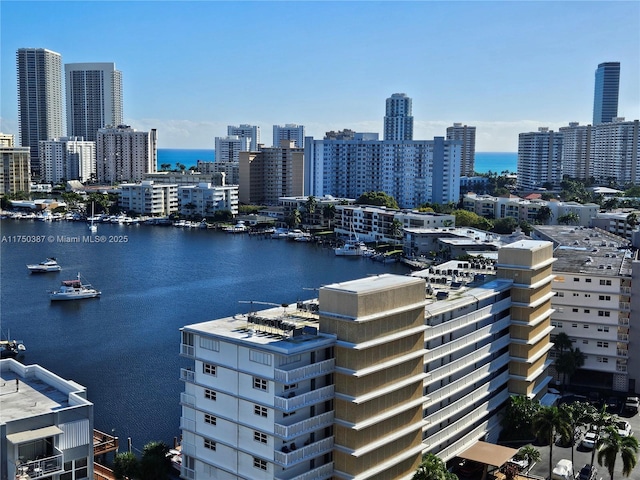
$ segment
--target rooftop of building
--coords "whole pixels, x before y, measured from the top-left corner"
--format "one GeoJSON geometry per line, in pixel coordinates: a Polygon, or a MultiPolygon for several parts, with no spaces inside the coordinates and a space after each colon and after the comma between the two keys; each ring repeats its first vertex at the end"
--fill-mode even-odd
{"type": "Polygon", "coordinates": [[[33,417],[64,409],[88,401],[82,398],[86,389],[72,381],[64,380],[36,365],[25,366],[12,359],[0,360],[0,402],[2,406],[0,410],[0,423],[5,424],[12,421],[33,417]],[[81,393],[72,402],[69,395],[73,392],[81,393]]]}
{"type": "Polygon", "coordinates": [[[601,229],[576,226],[548,225],[550,226],[535,226],[535,236],[550,241],[554,242],[554,256],[557,260],[554,266],[554,272],[564,272],[586,274],[597,276],[630,276],[634,254],[627,239],[607,232],[601,229]]]}

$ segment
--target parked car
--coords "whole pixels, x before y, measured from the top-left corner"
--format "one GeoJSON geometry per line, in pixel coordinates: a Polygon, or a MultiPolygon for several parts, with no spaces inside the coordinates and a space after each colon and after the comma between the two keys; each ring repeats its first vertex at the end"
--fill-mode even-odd
{"type": "Polygon", "coordinates": [[[615,423],[618,434],[623,437],[626,437],[631,435],[631,427],[628,421],[619,421],[615,423]]]}
{"type": "Polygon", "coordinates": [[[640,399],[637,397],[627,397],[625,403],[624,408],[624,412],[628,414],[633,415],[637,413],[640,407],[640,399]]]}
{"type": "Polygon", "coordinates": [[[597,477],[597,469],[595,465],[585,464],[581,469],[577,477],[577,480],[595,480],[597,477]]]}
{"type": "Polygon", "coordinates": [[[597,432],[593,431],[594,430],[589,430],[585,435],[580,444],[583,448],[591,450],[595,447],[596,443],[597,436],[597,432]]]}
{"type": "Polygon", "coordinates": [[[606,405],[606,410],[610,413],[614,413],[616,414],[620,412],[620,400],[616,397],[613,396],[608,398],[606,405]]]}
{"type": "Polygon", "coordinates": [[[554,480],[574,480],[573,469],[573,465],[571,460],[566,459],[562,459],[557,463],[556,467],[552,470],[551,479],[554,480]]]}

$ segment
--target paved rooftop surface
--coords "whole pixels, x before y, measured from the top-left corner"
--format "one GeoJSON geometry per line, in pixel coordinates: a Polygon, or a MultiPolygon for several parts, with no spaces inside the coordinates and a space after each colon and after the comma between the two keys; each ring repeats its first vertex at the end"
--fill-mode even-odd
{"type": "Polygon", "coordinates": [[[11,371],[2,371],[0,375],[0,423],[4,424],[16,420],[43,414],[69,406],[68,395],[40,380],[33,378],[23,378],[11,371]]]}

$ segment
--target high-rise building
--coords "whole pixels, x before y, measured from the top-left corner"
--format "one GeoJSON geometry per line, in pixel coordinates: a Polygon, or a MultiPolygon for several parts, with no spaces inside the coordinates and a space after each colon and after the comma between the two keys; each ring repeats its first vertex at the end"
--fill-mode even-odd
{"type": "Polygon", "coordinates": [[[384,140],[413,140],[413,127],[412,104],[412,99],[403,93],[395,93],[386,99],[386,111],[384,119],[384,140]]]}
{"type": "Polygon", "coordinates": [[[19,114],[19,133],[21,146],[30,148],[31,173],[36,177],[40,176],[39,153],[39,141],[64,136],[62,73],[62,62],[60,54],[43,48],[21,48],[16,51],[18,104],[19,114]]]}
{"type": "Polygon", "coordinates": [[[239,162],[239,152],[244,151],[249,151],[249,147],[251,139],[247,137],[242,137],[235,135],[231,135],[226,137],[215,137],[215,158],[216,162],[239,162]]]}
{"type": "Polygon", "coordinates": [[[304,146],[304,141],[305,131],[303,125],[291,124],[287,124],[283,126],[279,125],[273,125],[273,146],[278,148],[281,144],[281,141],[286,140],[293,140],[296,147],[303,148],[304,146]]]}
{"type": "Polygon", "coordinates": [[[86,183],[96,175],[96,145],[94,141],[82,140],[82,137],[63,137],[40,142],[39,154],[42,179],[46,182],[57,183],[63,180],[79,180],[86,183]]]}
{"type": "Polygon", "coordinates": [[[521,190],[539,190],[548,185],[558,185],[562,179],[562,153],[563,135],[545,127],[540,127],[538,132],[519,133],[517,177],[517,187],[521,190]]]}
{"type": "Polygon", "coordinates": [[[86,141],[96,141],[98,129],[109,126],[117,126],[123,124],[122,87],[122,76],[120,71],[116,70],[114,63],[73,63],[65,65],[67,132],[68,136],[83,137],[86,141]]]}
{"type": "MultiPolygon", "coordinates": [[[[232,136],[237,136],[241,138],[249,138],[249,147],[248,147],[250,151],[258,151],[260,144],[260,127],[246,124],[242,124],[238,126],[229,125],[227,128],[227,135],[232,136]]],[[[217,158],[217,150],[216,152],[216,160],[217,158]]]]}
{"type": "Polygon", "coordinates": [[[6,195],[21,192],[28,193],[30,190],[31,179],[30,162],[30,151],[29,147],[16,147],[12,145],[0,145],[0,194],[6,195]]]}
{"type": "Polygon", "coordinates": [[[446,129],[446,140],[460,140],[462,143],[460,167],[460,176],[473,176],[475,172],[475,151],[476,127],[472,126],[462,125],[462,123],[454,123],[454,125],[446,129]]]}
{"type": "Polygon", "coordinates": [[[563,135],[562,158],[562,167],[563,175],[573,179],[588,179],[590,175],[591,165],[590,147],[592,132],[592,125],[581,125],[577,122],[570,122],[569,126],[559,128],[559,132],[563,135]]]}
{"type": "Polygon", "coordinates": [[[593,177],[599,184],[608,184],[612,182],[618,185],[635,185],[640,184],[640,164],[639,160],[640,138],[640,120],[625,121],[624,117],[616,117],[610,122],[592,126],[590,146],[590,159],[589,178],[593,177]]]}
{"type": "Polygon", "coordinates": [[[618,116],[618,102],[619,90],[620,66],[620,62],[606,62],[598,65],[595,75],[594,106],[593,109],[593,125],[611,122],[614,118],[618,116]]]}
{"type": "Polygon", "coordinates": [[[137,131],[126,125],[121,125],[117,127],[103,128],[98,130],[96,145],[97,180],[101,183],[120,183],[130,181],[142,181],[145,173],[152,173],[157,171],[157,130],[152,128],[150,132],[137,131]]]}
{"type": "Polygon", "coordinates": [[[369,140],[369,135],[355,134],[353,140],[318,140],[308,137],[305,142],[305,194],[320,197],[327,195],[342,198],[357,198],[365,192],[381,191],[395,198],[400,208],[414,208],[425,203],[442,203],[457,202],[459,198],[460,180],[460,160],[461,142],[457,140],[446,140],[442,137],[437,137],[432,140],[369,140]]]}
{"type": "Polygon", "coordinates": [[[277,205],[279,197],[288,196],[298,196],[303,195],[304,175],[304,149],[295,146],[294,140],[282,140],[279,147],[262,148],[260,152],[241,152],[239,166],[239,202],[247,204],[277,205]]]}

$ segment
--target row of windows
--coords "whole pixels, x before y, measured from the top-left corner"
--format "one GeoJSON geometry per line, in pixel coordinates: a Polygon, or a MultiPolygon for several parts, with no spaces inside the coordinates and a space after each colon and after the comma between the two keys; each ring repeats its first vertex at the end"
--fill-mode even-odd
{"type": "MultiPolygon", "coordinates": [[[[612,281],[610,280],[600,279],[599,284],[605,286],[610,286],[612,285],[612,281]]],[[[591,283],[593,279],[589,278],[585,278],[587,279],[584,279],[586,283],[591,283]]],[[[574,277],[573,280],[575,282],[580,282],[580,278],[578,277],[574,277]]]]}

